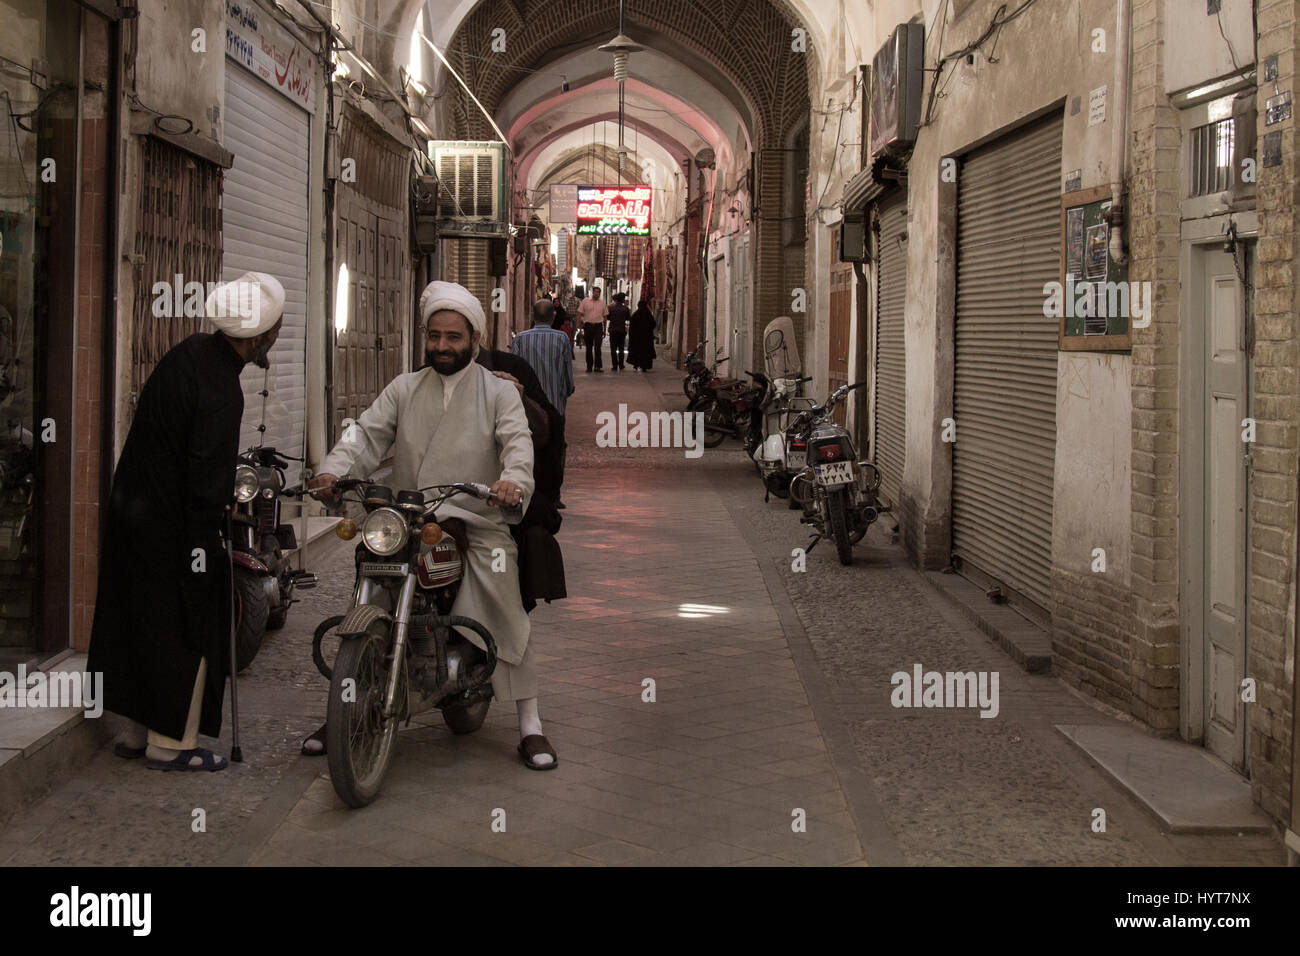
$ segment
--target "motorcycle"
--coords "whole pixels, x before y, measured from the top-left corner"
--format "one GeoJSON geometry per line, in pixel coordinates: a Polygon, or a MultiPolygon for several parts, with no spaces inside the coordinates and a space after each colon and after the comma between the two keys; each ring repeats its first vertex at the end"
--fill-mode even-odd
{"type": "Polygon", "coordinates": [[[705,404],[715,396],[718,390],[745,384],[740,379],[718,377],[715,368],[729,357],[715,352],[713,365],[707,365],[702,357],[706,342],[702,340],[686,358],[687,374],[683,381],[683,388],[688,400],[688,410],[693,411],[703,408],[705,404]]]}
{"type": "Polygon", "coordinates": [[[702,400],[694,409],[703,412],[705,435],[703,443],[706,448],[718,447],[727,437],[734,437],[744,443],[746,453],[753,457],[761,437],[761,423],[758,419],[761,406],[770,387],[769,379],[760,373],[748,371],[745,373],[752,378],[752,383],[746,386],[739,381],[702,393],[702,400]]]}
{"type": "MultiPolygon", "coordinates": [[[[757,470],[765,488],[765,503],[773,494],[782,499],[788,498],[791,478],[806,467],[806,441],[792,426],[795,415],[816,406],[814,400],[797,395],[802,383],[812,381],[810,376],[773,379],[762,406],[763,437],[754,454],[757,470]]],[[[798,507],[792,502],[790,507],[798,507]]]]}
{"type": "Polygon", "coordinates": [[[246,668],[259,653],[266,631],[282,629],[294,599],[294,590],[315,588],[316,578],[310,571],[293,569],[288,554],[298,548],[294,526],[281,521],[281,496],[294,497],[295,490],[285,488],[285,471],[289,461],[272,447],[255,447],[239,456],[235,474],[234,505],[231,515],[231,555],[233,576],[237,672],[246,668]]]}
{"type": "Polygon", "coordinates": [[[436,510],[453,497],[463,494],[487,500],[491,488],[478,483],[458,483],[399,491],[361,479],[343,478],[333,486],[347,500],[359,501],[367,513],[360,524],[345,518],[334,529],[343,541],[361,535],[356,551],[356,581],[349,613],[328,619],[316,629],[312,658],[331,682],[326,721],[326,749],[331,780],[339,797],[352,808],[366,806],[377,797],[394,753],[398,723],[437,707],[449,729],[460,735],[476,731],[486,718],[493,693],[489,682],[497,662],[496,642],[485,626],[470,618],[450,614],[464,571],[468,546],[464,522],[454,517],[439,523],[436,510]],[[320,648],[323,637],[333,629],[341,640],[332,668],[326,665],[320,648]],[[452,628],[471,629],[487,648],[481,650],[452,628]],[[434,501],[426,501],[427,492],[435,492],[434,501]]]}
{"type": "Polygon", "coordinates": [[[881,514],[890,511],[875,497],[880,485],[880,472],[871,462],[857,460],[857,453],[846,429],[833,420],[833,409],[853,391],[868,384],[841,385],[824,403],[799,414],[793,426],[806,445],[807,464],[791,480],[789,494],[805,511],[799,522],[810,525],[816,530],[805,553],[810,553],[823,536],[833,538],[840,563],[846,565],[852,562],[852,546],[861,540],[871,525],[881,514]]]}

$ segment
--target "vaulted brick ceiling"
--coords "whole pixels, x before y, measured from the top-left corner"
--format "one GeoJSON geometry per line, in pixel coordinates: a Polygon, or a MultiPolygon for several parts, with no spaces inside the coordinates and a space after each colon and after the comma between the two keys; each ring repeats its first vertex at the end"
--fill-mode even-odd
{"type": "MultiPolygon", "coordinates": [[[[791,53],[791,30],[798,22],[784,0],[626,0],[624,29],[636,42],[672,58],[713,86],[746,122],[751,144],[775,145],[808,111],[807,91],[819,68],[815,49],[799,55],[791,53]]],[[[464,17],[449,45],[448,56],[489,112],[495,115],[506,94],[531,70],[545,70],[549,63],[572,52],[592,49],[610,39],[618,30],[618,3],[612,0],[485,0],[464,17]],[[505,30],[506,52],[492,52],[493,30],[505,30]]],[[[490,126],[468,99],[456,89],[453,113],[458,135],[474,139],[490,136],[490,126]]]]}

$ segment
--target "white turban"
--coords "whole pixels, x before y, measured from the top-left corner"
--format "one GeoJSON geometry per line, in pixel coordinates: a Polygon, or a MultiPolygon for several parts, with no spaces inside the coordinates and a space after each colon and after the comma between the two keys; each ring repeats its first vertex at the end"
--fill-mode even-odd
{"type": "Polygon", "coordinates": [[[419,300],[421,320],[426,323],[431,314],[438,311],[451,310],[461,314],[480,335],[485,334],[486,318],[481,302],[468,290],[459,284],[445,281],[433,281],[425,288],[419,300]]]}
{"type": "Polygon", "coordinates": [[[205,308],[207,317],[218,330],[233,338],[252,338],[269,330],[281,319],[285,300],[285,292],[280,282],[268,273],[248,272],[239,278],[215,287],[207,298],[205,308]]]}

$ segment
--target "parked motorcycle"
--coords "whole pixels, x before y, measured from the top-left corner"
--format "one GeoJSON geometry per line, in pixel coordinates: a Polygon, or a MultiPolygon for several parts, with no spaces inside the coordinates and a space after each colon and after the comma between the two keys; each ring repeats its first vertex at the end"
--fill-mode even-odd
{"type": "Polygon", "coordinates": [[[272,447],[255,447],[241,454],[236,468],[234,493],[235,503],[231,517],[231,556],[233,564],[236,637],[236,669],[241,671],[250,664],[260,650],[266,631],[283,628],[296,590],[315,588],[316,578],[310,571],[293,569],[288,555],[298,547],[294,527],[281,521],[281,496],[294,496],[294,490],[285,488],[285,470],[290,462],[272,447]]]}
{"type": "Polygon", "coordinates": [[[361,479],[343,478],[334,485],[334,490],[362,504],[367,514],[360,524],[347,519],[336,525],[336,534],[345,541],[361,535],[356,554],[356,581],[349,613],[324,621],[317,631],[313,653],[318,667],[331,681],[326,723],[326,750],[332,783],[340,798],[351,807],[362,807],[376,799],[393,756],[398,723],[433,708],[440,708],[445,723],[456,734],[475,732],[485,720],[493,693],[489,682],[498,660],[494,638],[484,625],[470,618],[450,614],[464,571],[468,543],[464,521],[453,517],[440,522],[436,510],[452,497],[464,494],[487,500],[491,488],[478,483],[458,483],[399,491],[361,479]],[[324,635],[333,629],[341,641],[332,668],[326,667],[319,646],[324,635]],[[456,632],[452,626],[470,629],[484,642],[485,652],[456,632]],[[435,492],[434,501],[426,501],[427,492],[435,492]]]}
{"type": "Polygon", "coordinates": [[[807,549],[808,554],[824,536],[833,538],[840,563],[846,565],[852,562],[851,547],[862,539],[870,526],[887,509],[876,496],[880,483],[880,473],[871,462],[857,460],[857,453],[846,429],[833,420],[833,409],[853,391],[868,384],[841,385],[824,403],[799,414],[793,426],[806,443],[807,464],[790,482],[790,497],[805,510],[800,522],[813,526],[815,533],[807,549]]]}
{"type": "Polygon", "coordinates": [[[806,467],[806,441],[799,431],[792,427],[794,418],[801,412],[816,406],[814,400],[797,394],[802,383],[812,381],[810,376],[795,378],[774,378],[762,404],[763,437],[753,454],[759,475],[765,487],[765,502],[773,494],[782,499],[788,498],[791,479],[806,467]]]}
{"type": "Polygon", "coordinates": [[[689,400],[687,408],[691,411],[700,410],[721,389],[745,385],[743,379],[721,378],[716,373],[716,367],[729,357],[715,352],[712,365],[705,364],[702,356],[707,341],[701,341],[686,359],[687,374],[683,382],[683,389],[689,400]]]}
{"type": "Polygon", "coordinates": [[[704,446],[710,448],[717,447],[728,437],[736,438],[744,444],[746,453],[753,456],[761,439],[761,424],[759,412],[770,386],[768,379],[760,373],[746,371],[753,381],[748,385],[738,382],[702,392],[703,401],[697,405],[695,410],[704,412],[704,446]]]}

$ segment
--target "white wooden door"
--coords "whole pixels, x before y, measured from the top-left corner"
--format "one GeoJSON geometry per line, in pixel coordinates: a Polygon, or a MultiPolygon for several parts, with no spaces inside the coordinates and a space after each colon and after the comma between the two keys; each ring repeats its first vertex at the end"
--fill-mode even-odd
{"type": "Polygon", "coordinates": [[[1199,252],[1205,321],[1204,496],[1205,562],[1200,614],[1204,631],[1205,673],[1204,703],[1207,748],[1234,767],[1242,768],[1245,758],[1245,709],[1241,699],[1241,683],[1245,675],[1245,629],[1246,471],[1242,421],[1248,416],[1247,363],[1244,347],[1245,327],[1243,294],[1232,256],[1216,248],[1199,252]]]}

